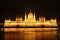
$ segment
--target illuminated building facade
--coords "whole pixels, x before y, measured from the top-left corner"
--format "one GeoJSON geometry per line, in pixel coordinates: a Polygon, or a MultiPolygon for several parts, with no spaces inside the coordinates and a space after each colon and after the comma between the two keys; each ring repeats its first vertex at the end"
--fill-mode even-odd
{"type": "Polygon", "coordinates": [[[45,17],[39,17],[38,21],[37,19],[36,21],[35,12],[34,14],[30,11],[27,16],[25,12],[25,14],[24,22],[22,17],[17,17],[15,21],[9,20],[11,19],[7,20],[5,18],[4,26],[18,26],[16,25],[21,26],[43,26],[41,25],[48,26],[57,26],[57,20],[56,19],[46,20],[45,21],[45,17]]]}

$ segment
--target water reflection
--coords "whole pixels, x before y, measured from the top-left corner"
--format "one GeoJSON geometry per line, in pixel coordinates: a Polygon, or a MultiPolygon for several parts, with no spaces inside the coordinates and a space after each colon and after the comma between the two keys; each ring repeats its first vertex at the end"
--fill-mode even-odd
{"type": "Polygon", "coordinates": [[[5,31],[4,35],[4,39],[7,40],[57,40],[57,28],[4,28],[4,33],[5,31]]]}

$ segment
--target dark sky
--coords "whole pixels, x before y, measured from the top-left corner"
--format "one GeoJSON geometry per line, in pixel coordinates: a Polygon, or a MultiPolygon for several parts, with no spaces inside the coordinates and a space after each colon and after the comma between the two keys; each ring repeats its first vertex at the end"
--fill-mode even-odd
{"type": "Polygon", "coordinates": [[[25,17],[24,16],[25,12],[28,12],[29,11],[29,7],[32,11],[33,12],[35,12],[37,17],[40,16],[51,17],[55,17],[60,16],[58,13],[59,13],[58,10],[57,4],[58,5],[57,1],[53,1],[49,0],[51,1],[47,0],[5,0],[3,5],[5,5],[1,8],[3,8],[3,10],[0,16],[0,18],[10,18],[8,17],[12,18],[18,16],[16,15],[21,16],[25,17]]]}

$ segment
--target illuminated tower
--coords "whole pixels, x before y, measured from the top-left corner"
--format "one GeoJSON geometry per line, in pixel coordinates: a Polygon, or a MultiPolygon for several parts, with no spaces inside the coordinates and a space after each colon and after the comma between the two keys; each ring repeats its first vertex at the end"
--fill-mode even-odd
{"type": "Polygon", "coordinates": [[[34,21],[36,21],[35,16],[35,11],[34,14],[34,21]]]}
{"type": "Polygon", "coordinates": [[[25,12],[25,22],[27,20],[27,16],[25,12]]]}
{"type": "Polygon", "coordinates": [[[10,24],[11,22],[10,17],[7,21],[5,18],[5,22],[4,26],[12,26],[10,24]]]}

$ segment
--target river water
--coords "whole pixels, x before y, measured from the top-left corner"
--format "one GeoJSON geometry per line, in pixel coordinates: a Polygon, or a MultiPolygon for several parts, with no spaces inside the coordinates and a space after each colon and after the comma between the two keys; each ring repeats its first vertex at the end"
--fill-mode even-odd
{"type": "Polygon", "coordinates": [[[57,33],[57,29],[59,28],[4,28],[4,40],[58,40],[57,33]]]}

